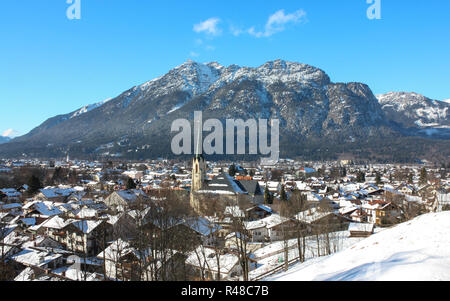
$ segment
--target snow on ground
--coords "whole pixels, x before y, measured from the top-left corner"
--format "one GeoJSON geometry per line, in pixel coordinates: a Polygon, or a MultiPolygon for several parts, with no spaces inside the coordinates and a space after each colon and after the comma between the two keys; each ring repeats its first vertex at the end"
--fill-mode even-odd
{"type": "Polygon", "coordinates": [[[407,281],[435,281],[450,280],[450,237],[449,233],[450,227],[450,212],[437,213],[424,215],[411,221],[386,230],[376,234],[358,243],[346,250],[328,257],[316,258],[303,264],[298,264],[291,268],[288,272],[268,277],[266,280],[281,281],[407,281]]]}
{"type": "MultiPolygon", "coordinates": [[[[283,241],[275,242],[256,250],[253,254],[258,263],[258,268],[249,273],[250,278],[253,279],[280,266],[284,265],[285,256],[284,252],[285,246],[284,240],[283,241]]],[[[350,231],[341,231],[341,232],[330,233],[330,246],[333,252],[344,250],[363,240],[365,238],[350,238],[350,231]]],[[[305,260],[311,260],[313,258],[318,256],[317,242],[316,237],[312,236],[306,238],[305,256],[305,260]]],[[[288,240],[288,249],[289,247],[288,260],[290,261],[299,257],[299,254],[297,244],[297,239],[288,240]]],[[[319,237],[319,246],[321,254],[325,252],[324,248],[325,244],[325,237],[319,237]]],[[[379,232],[382,229],[378,229],[379,232]]]]}

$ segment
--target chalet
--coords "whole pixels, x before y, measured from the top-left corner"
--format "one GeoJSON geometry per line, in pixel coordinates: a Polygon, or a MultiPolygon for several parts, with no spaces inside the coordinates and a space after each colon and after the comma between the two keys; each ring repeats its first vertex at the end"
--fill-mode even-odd
{"type": "Polygon", "coordinates": [[[254,221],[262,219],[267,217],[274,213],[272,209],[269,207],[265,205],[256,205],[258,206],[253,206],[250,208],[249,208],[246,210],[248,218],[250,221],[254,221]]]}
{"type": "Polygon", "coordinates": [[[396,190],[403,194],[406,194],[411,195],[415,193],[416,189],[415,190],[414,186],[407,184],[402,184],[396,188],[396,190]]]}
{"type": "Polygon", "coordinates": [[[391,202],[381,201],[371,201],[361,206],[362,211],[366,214],[368,218],[367,222],[379,225],[393,223],[393,222],[389,220],[397,218],[400,214],[399,210],[391,202]]]}

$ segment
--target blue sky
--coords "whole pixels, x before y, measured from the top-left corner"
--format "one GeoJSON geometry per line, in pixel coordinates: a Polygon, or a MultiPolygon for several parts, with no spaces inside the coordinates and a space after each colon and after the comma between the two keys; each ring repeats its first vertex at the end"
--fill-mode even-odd
{"type": "Polygon", "coordinates": [[[65,14],[69,4],[64,0],[2,0],[0,6],[0,102],[1,107],[0,134],[24,134],[50,117],[72,111],[83,106],[116,96],[130,88],[164,74],[169,70],[189,59],[201,62],[216,61],[224,65],[258,66],[269,60],[282,59],[310,64],[326,71],[334,82],[357,81],[367,83],[376,94],[392,91],[413,91],[438,100],[450,98],[450,17],[450,0],[415,1],[411,0],[381,0],[381,20],[368,20],[366,12],[369,6],[365,0],[296,0],[291,1],[229,0],[225,1],[181,0],[81,0],[81,20],[69,20],[65,14]]]}

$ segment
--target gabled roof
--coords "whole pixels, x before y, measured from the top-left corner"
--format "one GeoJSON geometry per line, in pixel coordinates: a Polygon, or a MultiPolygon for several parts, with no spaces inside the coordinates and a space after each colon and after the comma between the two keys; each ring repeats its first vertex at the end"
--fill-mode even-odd
{"type": "Polygon", "coordinates": [[[245,190],[246,191],[251,195],[260,195],[264,192],[261,191],[261,188],[258,181],[250,180],[240,180],[239,182],[245,190]]]}
{"type": "Polygon", "coordinates": [[[332,211],[321,211],[316,208],[311,208],[311,209],[298,213],[295,217],[296,220],[306,223],[312,223],[330,215],[337,215],[337,213],[332,211]]]}

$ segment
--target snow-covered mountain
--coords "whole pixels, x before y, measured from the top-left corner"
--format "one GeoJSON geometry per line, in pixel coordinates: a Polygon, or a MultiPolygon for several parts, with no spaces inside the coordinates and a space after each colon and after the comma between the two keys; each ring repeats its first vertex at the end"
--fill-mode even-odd
{"type": "Polygon", "coordinates": [[[377,97],[387,118],[398,123],[407,128],[417,128],[421,129],[440,128],[446,128],[450,129],[450,104],[436,100],[432,100],[422,95],[416,93],[396,92],[391,92],[383,95],[377,95],[377,97]]]}
{"type": "Polygon", "coordinates": [[[448,100],[443,100],[443,102],[450,104],[450,99],[446,99],[448,100]]]}
{"type": "Polygon", "coordinates": [[[348,249],[330,256],[311,260],[293,267],[289,271],[271,277],[267,280],[284,281],[306,281],[310,280],[319,281],[450,281],[450,236],[447,232],[450,228],[450,212],[437,213],[424,215],[411,221],[380,232],[354,245],[348,249]]]}
{"type": "Polygon", "coordinates": [[[333,83],[324,71],[306,64],[276,60],[257,67],[223,66],[215,62],[205,64],[189,61],[171,70],[167,74],[135,87],[108,101],[86,107],[71,113],[51,118],[25,136],[14,139],[7,147],[0,147],[0,154],[11,156],[18,153],[33,156],[61,155],[68,151],[77,155],[116,156],[135,158],[171,156],[171,125],[173,120],[181,118],[193,119],[193,111],[202,111],[204,119],[215,118],[223,121],[228,118],[237,119],[278,118],[281,123],[281,155],[315,158],[335,158],[337,153],[356,152],[363,156],[369,153],[360,151],[361,145],[376,146],[378,152],[391,156],[395,147],[403,147],[402,142],[417,145],[417,141],[401,141],[403,137],[411,134],[400,125],[392,123],[367,85],[360,83],[333,83]]]}
{"type": "Polygon", "coordinates": [[[107,99],[97,103],[85,106],[82,108],[72,113],[70,113],[70,115],[69,119],[71,119],[86,113],[99,107],[103,105],[107,102],[111,100],[113,98],[109,98],[107,99]]]}

